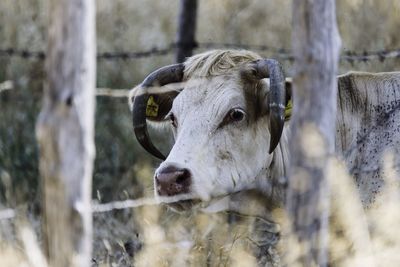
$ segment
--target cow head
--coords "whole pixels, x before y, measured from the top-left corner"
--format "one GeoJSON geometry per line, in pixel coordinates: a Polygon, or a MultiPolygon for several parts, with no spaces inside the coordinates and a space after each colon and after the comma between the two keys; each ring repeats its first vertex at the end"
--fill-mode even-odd
{"type": "Polygon", "coordinates": [[[197,201],[208,202],[239,191],[258,189],[260,176],[265,180],[265,175],[273,159],[273,153],[278,144],[283,130],[285,101],[285,80],[283,72],[278,62],[270,59],[263,59],[252,52],[231,50],[225,51],[216,50],[191,57],[185,63],[167,66],[153,72],[138,86],[133,90],[131,96],[134,132],[139,142],[147,151],[164,161],[155,172],[154,183],[156,196],[170,197],[184,195],[192,200],[175,203],[175,208],[187,208],[197,201]],[[175,143],[167,158],[151,143],[147,129],[148,121],[159,122],[169,121],[175,138],[175,143]],[[171,84],[176,84],[175,89],[171,89],[171,84]]]}

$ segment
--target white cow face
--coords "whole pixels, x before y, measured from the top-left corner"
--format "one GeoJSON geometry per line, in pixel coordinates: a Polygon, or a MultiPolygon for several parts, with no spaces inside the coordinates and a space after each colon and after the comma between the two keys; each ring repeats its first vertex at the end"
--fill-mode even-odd
{"type": "MultiPolygon", "coordinates": [[[[182,194],[188,194],[195,200],[207,201],[225,196],[232,193],[257,187],[257,178],[269,167],[272,158],[268,152],[270,136],[268,128],[268,112],[262,108],[268,93],[268,85],[263,81],[250,85],[240,79],[239,75],[223,75],[209,78],[189,80],[186,84],[184,89],[174,100],[171,111],[168,116],[175,136],[175,143],[168,157],[155,172],[154,181],[156,196],[176,196],[182,194]]],[[[185,208],[190,207],[189,202],[181,202],[179,206],[185,208]]]]}

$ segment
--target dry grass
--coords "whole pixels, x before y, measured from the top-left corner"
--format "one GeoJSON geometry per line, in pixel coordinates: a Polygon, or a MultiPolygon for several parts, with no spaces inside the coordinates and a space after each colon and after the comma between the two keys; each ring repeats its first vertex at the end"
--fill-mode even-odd
{"type": "MultiPolygon", "coordinates": [[[[94,243],[93,266],[257,266],[257,258],[253,255],[254,244],[252,240],[252,218],[242,219],[235,217],[229,221],[227,214],[206,214],[194,212],[183,214],[176,214],[158,205],[151,205],[115,212],[94,214],[94,243]],[[129,257],[124,245],[128,241],[133,242],[135,253],[134,257],[129,257]]],[[[386,186],[373,207],[365,211],[362,206],[357,189],[340,161],[333,159],[329,165],[328,177],[332,191],[331,211],[330,258],[335,266],[398,266],[400,246],[400,231],[397,227],[400,223],[399,174],[394,165],[394,154],[387,153],[383,161],[386,186]]],[[[43,255],[41,254],[36,236],[27,222],[22,222],[21,215],[15,220],[1,220],[0,258],[2,259],[2,266],[45,266],[43,255]]],[[[285,242],[297,242],[295,237],[286,232],[283,236],[283,241],[279,248],[285,252],[285,242]]],[[[39,223],[31,219],[35,230],[38,230],[39,223]]],[[[291,267],[291,256],[283,253],[291,267]]]]}

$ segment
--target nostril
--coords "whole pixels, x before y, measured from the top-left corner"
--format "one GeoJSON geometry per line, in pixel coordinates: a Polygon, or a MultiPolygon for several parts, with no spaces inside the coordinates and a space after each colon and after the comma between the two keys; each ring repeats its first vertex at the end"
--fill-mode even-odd
{"type": "Polygon", "coordinates": [[[187,169],[180,169],[170,166],[162,169],[156,174],[155,178],[155,182],[156,190],[159,195],[167,196],[171,196],[184,193],[188,193],[191,185],[191,172],[187,169]]]}
{"type": "Polygon", "coordinates": [[[181,184],[185,182],[186,179],[185,176],[181,175],[180,177],[179,175],[176,181],[177,184],[181,184]]]}
{"type": "Polygon", "coordinates": [[[183,169],[185,170],[182,170],[181,174],[177,177],[176,182],[178,184],[182,185],[191,181],[189,181],[190,177],[190,173],[187,169],[183,169]]]}

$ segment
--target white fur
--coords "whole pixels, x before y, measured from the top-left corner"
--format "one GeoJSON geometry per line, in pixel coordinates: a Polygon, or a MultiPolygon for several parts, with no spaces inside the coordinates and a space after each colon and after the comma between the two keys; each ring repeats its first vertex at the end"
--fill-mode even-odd
{"type": "MultiPolygon", "coordinates": [[[[268,126],[268,114],[255,121],[246,121],[219,126],[231,108],[240,108],[247,111],[243,80],[239,76],[239,67],[260,57],[252,52],[244,51],[217,50],[194,56],[185,61],[184,89],[174,100],[171,112],[176,116],[178,127],[174,131],[175,143],[167,159],[161,164],[156,173],[166,166],[173,165],[190,170],[193,178],[189,193],[195,198],[203,201],[202,209],[206,211],[217,211],[228,209],[244,214],[251,214],[269,219],[268,210],[272,207],[281,205],[284,198],[284,186],[287,176],[287,169],[289,165],[288,146],[289,126],[285,125],[279,145],[272,154],[268,154],[270,136],[268,126]],[[251,211],[247,204],[251,202],[261,204],[251,211]]],[[[337,122],[336,151],[343,156],[351,172],[357,179],[364,205],[367,206],[374,202],[375,196],[380,189],[376,187],[383,183],[379,175],[380,157],[390,147],[397,151],[400,140],[399,128],[400,120],[399,112],[392,114],[391,120],[385,121],[377,107],[382,107],[388,110],[400,102],[400,72],[379,74],[351,73],[339,77],[338,111],[337,122]],[[367,133],[372,140],[362,147],[357,147],[357,139],[367,133]],[[376,171],[370,172],[368,167],[377,165],[376,171]]],[[[269,84],[266,80],[263,90],[269,91],[269,84]]],[[[267,95],[264,91],[261,96],[267,95]]],[[[132,94],[138,90],[134,89],[132,94]]]]}
{"type": "MultiPolygon", "coordinates": [[[[221,210],[221,197],[235,193],[256,190],[265,195],[274,202],[282,201],[283,193],[278,186],[279,178],[286,176],[285,161],[288,161],[287,152],[287,128],[282,135],[281,143],[271,155],[268,152],[270,136],[268,126],[268,116],[261,117],[255,122],[251,122],[247,119],[241,122],[233,123],[220,127],[221,122],[231,109],[236,108],[247,110],[243,88],[238,81],[239,77],[234,75],[228,79],[223,75],[201,80],[188,81],[184,89],[175,99],[171,112],[175,115],[178,127],[174,131],[175,143],[168,157],[160,166],[155,173],[167,166],[172,165],[190,170],[192,174],[192,184],[190,192],[194,197],[210,204],[209,210],[221,210]],[[210,208],[215,205],[214,200],[219,203],[217,208],[210,208]]],[[[226,207],[226,200],[223,207],[243,213],[249,213],[238,210],[239,205],[226,207]]],[[[266,210],[260,210],[259,216],[264,214],[266,210]]]]}

